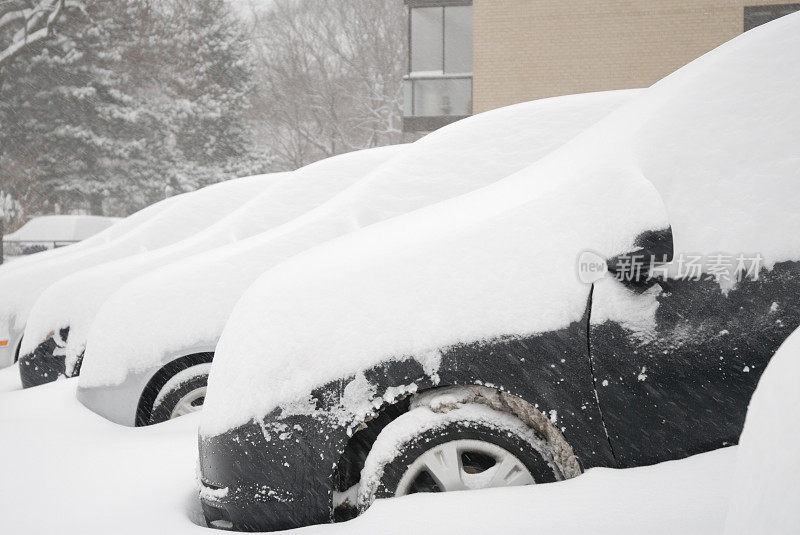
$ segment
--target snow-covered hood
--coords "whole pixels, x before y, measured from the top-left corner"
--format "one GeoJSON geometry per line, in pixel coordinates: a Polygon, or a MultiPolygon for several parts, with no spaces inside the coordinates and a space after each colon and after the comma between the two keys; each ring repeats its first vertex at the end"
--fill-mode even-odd
{"type": "Polygon", "coordinates": [[[481,114],[442,129],[418,141],[333,200],[286,225],[240,243],[215,250],[157,270],[126,285],[105,302],[90,332],[80,383],[82,387],[100,386],[122,382],[129,371],[143,371],[200,344],[213,347],[235,302],[244,290],[263,272],[305,249],[368,225],[463,193],[500,179],[540,158],[636,95],[638,91],[630,90],[562,97],[526,103],[481,114]],[[135,345],[128,343],[130,325],[136,324],[139,335],[135,345]],[[150,304],[157,300],[160,305],[154,309],[150,304]]]}
{"type": "Polygon", "coordinates": [[[76,271],[115,259],[159,248],[185,238],[205,228],[254,197],[273,180],[268,174],[227,181],[187,194],[168,204],[165,209],[146,219],[112,241],[86,250],[80,249],[71,254],[56,257],[44,262],[31,264],[29,268],[9,271],[5,276],[0,275],[0,293],[3,297],[0,313],[0,325],[7,325],[18,330],[24,327],[31,307],[44,289],[57,280],[76,271]]]}
{"type": "Polygon", "coordinates": [[[237,302],[218,345],[203,414],[202,434],[216,435],[280,406],[306,400],[313,388],[391,359],[415,357],[435,374],[438,353],[449,346],[505,336],[529,335],[562,328],[583,315],[589,287],[579,282],[574,269],[579,254],[588,248],[607,258],[629,250],[639,232],[673,226],[676,251],[745,251],[756,246],[768,263],[791,258],[800,226],[797,171],[800,160],[800,78],[793,66],[800,62],[800,15],[793,15],[751,31],[672,74],[553,154],[524,170],[480,191],[354,233],[300,254],[260,277],[237,302]]]}
{"type": "MultiPolygon", "coordinates": [[[[175,261],[264,232],[282,224],[323,203],[402,150],[404,146],[393,146],[354,152],[320,161],[290,173],[273,174],[271,183],[252,199],[208,228],[172,245],[89,268],[57,281],[45,290],[32,308],[25,331],[23,354],[35,348],[48,334],[68,326],[70,331],[64,351],[70,361],[74,361],[83,352],[89,328],[100,306],[113,292],[129,281],[151,270],[175,261]]],[[[153,298],[153,302],[161,301],[161,297],[157,293],[153,298]]]]}

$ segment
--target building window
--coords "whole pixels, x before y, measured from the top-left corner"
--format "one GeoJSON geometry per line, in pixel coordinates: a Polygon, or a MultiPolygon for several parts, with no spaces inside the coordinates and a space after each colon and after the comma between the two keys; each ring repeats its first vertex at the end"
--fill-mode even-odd
{"type": "Polygon", "coordinates": [[[800,3],[794,3],[790,4],[771,5],[757,6],[748,6],[744,7],[744,32],[761,25],[776,19],[795,12],[800,11],[800,3]]]}
{"type": "Polygon", "coordinates": [[[409,59],[408,72],[404,81],[404,125],[406,130],[431,130],[472,113],[472,9],[471,2],[449,0],[406,0],[409,7],[409,59]]]}

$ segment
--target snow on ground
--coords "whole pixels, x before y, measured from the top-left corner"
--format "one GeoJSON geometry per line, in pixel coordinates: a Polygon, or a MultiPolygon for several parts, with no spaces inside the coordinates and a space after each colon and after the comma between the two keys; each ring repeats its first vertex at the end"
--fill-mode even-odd
{"type": "Polygon", "coordinates": [[[785,66],[800,59],[800,12],[747,32],[673,73],[560,148],[520,172],[464,196],[375,225],[309,250],[265,273],[244,294],[232,312],[218,345],[202,422],[202,434],[218,434],[305,397],[318,386],[403,355],[429,359],[451,345],[508,336],[524,336],[563,328],[583,316],[589,287],[578,282],[573,269],[580,254],[590,249],[606,259],[633,250],[633,240],[640,232],[672,226],[677,253],[761,254],[766,263],[796,259],[800,224],[800,190],[797,186],[800,128],[800,87],[797,72],[785,66]]]}
{"type": "MultiPolygon", "coordinates": [[[[169,533],[173,535],[213,533],[192,523],[201,521],[194,478],[197,453],[197,414],[146,428],[129,428],[113,424],[83,407],[75,398],[76,380],[64,380],[24,391],[20,390],[18,370],[15,366],[0,371],[0,472],[4,491],[0,504],[0,532],[18,535],[38,534],[85,535],[169,533]]],[[[575,479],[557,484],[434,495],[414,495],[398,499],[377,501],[361,518],[342,524],[313,526],[295,531],[300,535],[357,535],[427,533],[460,535],[494,533],[508,535],[534,533],[584,534],[709,534],[722,533],[736,448],[728,448],[678,461],[629,470],[593,469],[575,479]]]]}
{"type": "Polygon", "coordinates": [[[791,533],[800,529],[800,455],[797,450],[800,439],[800,387],[800,329],[784,342],[765,370],[750,403],[737,455],[736,475],[726,530],[726,534],[791,533]]]}
{"type": "MultiPolygon", "coordinates": [[[[637,89],[576,95],[533,101],[480,114],[445,127],[414,143],[330,201],[291,222],[254,237],[167,265],[137,278],[119,289],[103,303],[89,332],[80,385],[88,387],[122,383],[130,370],[141,372],[164,363],[165,357],[213,348],[232,309],[241,294],[265,270],[310,247],[371,224],[461,194],[500,179],[539,159],[638,94],[637,89]],[[130,325],[137,325],[137,332],[147,333],[146,340],[138,339],[136,344],[129,343],[130,325]],[[155,311],[151,303],[161,303],[155,311]]],[[[65,311],[83,304],[88,298],[74,299],[74,277],[48,289],[50,295],[60,285],[60,298],[47,300],[48,315],[65,317],[65,311]],[[63,304],[71,298],[75,303],[63,304]]],[[[40,334],[56,327],[39,321],[35,316],[46,300],[44,294],[33,311],[26,337],[32,339],[33,323],[40,334]]],[[[97,300],[96,280],[121,278],[83,271],[84,287],[97,300]]],[[[68,352],[83,348],[84,328],[80,334],[70,330],[68,352]]]]}

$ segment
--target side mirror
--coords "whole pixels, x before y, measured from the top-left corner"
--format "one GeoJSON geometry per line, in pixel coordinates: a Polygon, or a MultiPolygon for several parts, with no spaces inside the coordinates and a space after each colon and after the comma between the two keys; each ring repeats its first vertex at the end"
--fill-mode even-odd
{"type": "Polygon", "coordinates": [[[648,231],[639,235],[634,243],[634,250],[614,257],[607,261],[608,270],[614,277],[623,282],[637,286],[649,286],[655,283],[658,274],[656,270],[672,261],[674,254],[674,248],[672,230],[668,228],[656,231],[648,231]]]}

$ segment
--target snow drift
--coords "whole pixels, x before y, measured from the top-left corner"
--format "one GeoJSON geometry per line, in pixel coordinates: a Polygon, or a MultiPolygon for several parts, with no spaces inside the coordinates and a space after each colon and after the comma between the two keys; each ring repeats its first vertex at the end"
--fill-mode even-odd
{"type": "MultiPolygon", "coordinates": [[[[168,245],[189,236],[210,225],[260,192],[274,179],[268,174],[223,182],[179,197],[168,204],[165,208],[111,241],[87,250],[80,248],[69,254],[61,255],[43,262],[32,263],[29,268],[12,270],[4,276],[0,275],[0,293],[3,297],[0,324],[10,330],[19,330],[24,328],[30,309],[43,290],[58,279],[82,269],[122,257],[144,252],[168,245]]],[[[113,231],[116,226],[108,230],[113,231]]]]}
{"type": "Polygon", "coordinates": [[[363,230],[301,254],[262,276],[243,296],[234,309],[221,338],[210,379],[201,432],[206,435],[221,433],[284,404],[306,398],[314,387],[390,359],[412,356],[430,365],[444,347],[502,336],[528,335],[565,327],[583,315],[589,287],[578,282],[573,269],[579,254],[588,248],[607,258],[629,250],[638,231],[672,226],[677,251],[709,253],[721,250],[748,252],[758,250],[768,263],[793,259],[800,222],[800,188],[796,187],[800,148],[800,80],[792,66],[800,59],[800,15],[792,15],[763,26],[729,42],[662,80],[636,99],[544,159],[498,183],[462,197],[363,230]]]}
{"type": "MultiPolygon", "coordinates": [[[[50,333],[66,326],[70,328],[65,351],[69,364],[83,353],[88,330],[98,309],[109,296],[127,282],[153,269],[195,254],[249,237],[284,223],[321,204],[362,177],[372,169],[399,152],[403,146],[395,146],[355,152],[323,160],[290,173],[274,174],[271,184],[242,206],[206,229],[175,244],[145,253],[98,265],[63,278],[45,290],[32,308],[23,340],[23,354],[32,350],[50,333]]],[[[155,294],[152,302],[158,302],[163,296],[155,294]]]]}
{"type": "Polygon", "coordinates": [[[800,454],[797,449],[800,438],[800,421],[797,417],[800,410],[800,331],[796,331],[784,343],[765,370],[751,401],[737,453],[737,466],[725,533],[730,535],[760,533],[794,533],[800,523],[800,486],[797,481],[800,474],[800,454]]]}
{"type": "Polygon", "coordinates": [[[476,188],[508,175],[541,157],[634,96],[637,91],[618,91],[548,99],[514,106],[475,116],[440,130],[407,147],[404,152],[373,171],[360,182],[325,205],[288,224],[256,237],[176,263],[135,280],[118,291],[102,307],[90,331],[80,384],[87,387],[121,383],[129,371],[140,371],[160,364],[174,353],[198,347],[214,347],[232,307],[245,288],[267,269],[309,247],[353,230],[476,188]],[[144,341],[140,335],[135,345],[129,343],[130,329],[134,324],[138,333],[147,333],[144,341]]]}

